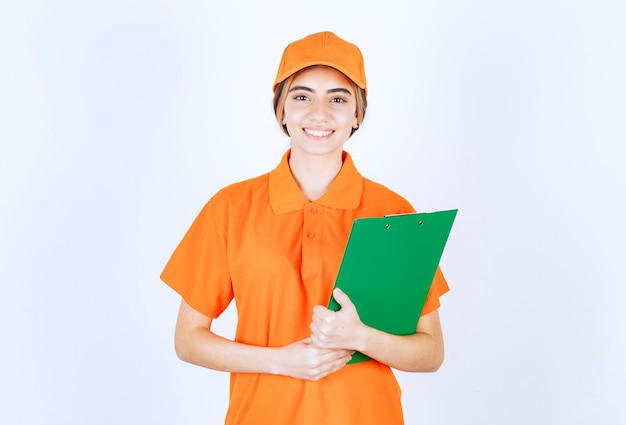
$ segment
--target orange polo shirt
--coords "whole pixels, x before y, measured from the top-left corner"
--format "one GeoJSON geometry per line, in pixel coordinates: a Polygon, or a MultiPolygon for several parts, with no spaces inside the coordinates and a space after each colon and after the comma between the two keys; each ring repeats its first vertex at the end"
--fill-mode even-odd
{"type": "MultiPolygon", "coordinates": [[[[328,303],[353,220],[360,217],[373,217],[414,211],[409,202],[385,187],[362,177],[355,167],[349,154],[345,151],[342,169],[326,193],[314,202],[308,201],[300,191],[290,171],[287,152],[274,170],[267,174],[228,186],[218,192],[204,207],[174,252],[160,277],[184,298],[191,307],[211,318],[217,318],[235,298],[238,320],[235,341],[258,346],[283,346],[310,336],[310,323],[314,306],[328,303]]],[[[290,425],[402,424],[401,391],[390,367],[374,360],[345,366],[337,372],[315,382],[267,374],[231,373],[230,402],[225,424],[290,425]]],[[[449,289],[442,273],[438,271],[422,314],[428,314],[439,307],[439,297],[449,289]]]]}

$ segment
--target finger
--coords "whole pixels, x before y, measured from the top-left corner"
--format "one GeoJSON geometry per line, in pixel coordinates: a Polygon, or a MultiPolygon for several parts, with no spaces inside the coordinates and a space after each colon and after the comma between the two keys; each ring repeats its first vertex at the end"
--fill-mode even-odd
{"type": "Polygon", "coordinates": [[[310,330],[314,333],[318,335],[325,335],[327,330],[328,324],[328,322],[318,318],[314,318],[314,319],[310,324],[310,330]]]}
{"type": "Polygon", "coordinates": [[[335,312],[332,311],[321,306],[316,306],[313,310],[313,314],[312,318],[314,321],[317,319],[320,321],[329,321],[332,317],[332,316],[335,312]]]}
{"type": "Polygon", "coordinates": [[[333,355],[329,356],[328,361],[337,362],[337,361],[341,362],[342,360],[344,361],[348,361],[348,360],[352,355],[354,353],[348,350],[340,349],[332,349],[334,350],[330,350],[332,354],[333,355]]]}
{"type": "Polygon", "coordinates": [[[331,348],[327,345],[326,337],[322,334],[315,332],[311,334],[311,340],[313,345],[322,350],[327,350],[331,348]]]}
{"type": "Polygon", "coordinates": [[[352,307],[353,305],[348,295],[339,288],[335,288],[333,292],[333,295],[336,301],[341,305],[342,309],[348,307],[352,307]]]}
{"type": "Polygon", "coordinates": [[[310,326],[311,334],[309,338],[312,344],[319,346],[319,340],[320,332],[318,327],[313,323],[312,322],[310,326]]]}
{"type": "Polygon", "coordinates": [[[348,353],[343,350],[333,350],[333,355],[331,358],[327,358],[325,362],[325,366],[321,372],[320,375],[326,376],[337,371],[342,368],[351,360],[352,356],[348,353]]]}
{"type": "Polygon", "coordinates": [[[352,357],[349,355],[345,355],[343,356],[342,356],[332,363],[332,372],[334,372],[342,368],[350,361],[352,357]]]}
{"type": "Polygon", "coordinates": [[[314,317],[311,323],[311,325],[315,325],[317,332],[321,334],[325,334],[329,331],[329,327],[331,326],[333,321],[333,317],[328,317],[322,318],[318,317],[314,317]]]}
{"type": "Polygon", "coordinates": [[[319,305],[315,306],[314,305],[313,311],[314,315],[322,315],[326,312],[329,311],[326,307],[319,305]]]}

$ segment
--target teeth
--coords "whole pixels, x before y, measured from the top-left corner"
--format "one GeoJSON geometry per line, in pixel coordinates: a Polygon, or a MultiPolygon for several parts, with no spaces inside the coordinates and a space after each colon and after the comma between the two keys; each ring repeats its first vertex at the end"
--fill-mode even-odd
{"type": "Polygon", "coordinates": [[[324,137],[330,135],[332,132],[332,130],[324,130],[326,131],[319,130],[305,129],[305,132],[310,135],[316,137],[324,137]]]}

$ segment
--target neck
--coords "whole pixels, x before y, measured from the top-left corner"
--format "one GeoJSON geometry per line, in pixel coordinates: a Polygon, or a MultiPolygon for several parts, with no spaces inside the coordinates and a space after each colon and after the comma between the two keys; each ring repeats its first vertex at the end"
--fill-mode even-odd
{"type": "Polygon", "coordinates": [[[308,156],[301,156],[292,150],[289,160],[290,169],[301,191],[309,201],[314,201],[322,197],[328,189],[341,169],[343,161],[341,151],[338,155],[314,157],[308,156]]]}

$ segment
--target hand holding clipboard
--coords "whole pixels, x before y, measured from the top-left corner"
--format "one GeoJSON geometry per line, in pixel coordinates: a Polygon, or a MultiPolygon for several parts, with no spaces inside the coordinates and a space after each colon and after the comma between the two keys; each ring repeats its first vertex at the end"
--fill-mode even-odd
{"type": "MultiPolygon", "coordinates": [[[[416,213],[387,216],[380,218],[361,218],[354,221],[335,284],[339,288],[346,293],[355,306],[362,322],[371,327],[397,335],[408,335],[414,333],[436,271],[458,210],[447,210],[428,213],[416,213]]],[[[354,363],[370,359],[357,351],[349,363],[354,363]]],[[[336,311],[341,307],[332,296],[327,307],[331,310],[336,311]]]]}

